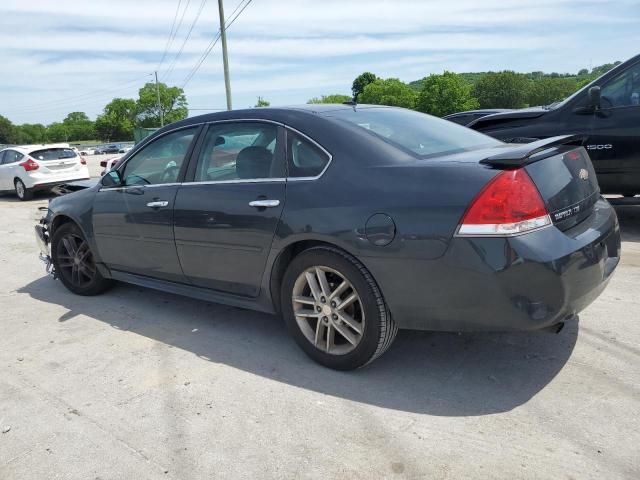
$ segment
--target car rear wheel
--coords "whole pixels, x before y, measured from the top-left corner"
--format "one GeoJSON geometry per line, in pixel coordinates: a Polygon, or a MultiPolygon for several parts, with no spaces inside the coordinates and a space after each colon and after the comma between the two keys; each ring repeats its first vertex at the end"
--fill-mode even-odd
{"type": "Polygon", "coordinates": [[[295,340],[310,357],[322,365],[339,370],[350,370],[364,366],[383,354],[391,344],[397,332],[397,327],[372,276],[357,259],[337,249],[326,247],[315,247],[305,251],[294,258],[288,268],[283,279],[281,304],[284,317],[295,340]]]}
{"type": "Polygon", "coordinates": [[[14,183],[15,191],[18,198],[22,201],[29,200],[33,198],[33,190],[26,187],[22,180],[16,179],[14,183]]]}
{"type": "Polygon", "coordinates": [[[76,294],[88,296],[100,294],[112,286],[113,281],[103,277],[97,269],[92,251],[78,226],[72,223],[66,223],[56,229],[53,235],[51,245],[52,260],[56,273],[66,288],[76,294]]]}

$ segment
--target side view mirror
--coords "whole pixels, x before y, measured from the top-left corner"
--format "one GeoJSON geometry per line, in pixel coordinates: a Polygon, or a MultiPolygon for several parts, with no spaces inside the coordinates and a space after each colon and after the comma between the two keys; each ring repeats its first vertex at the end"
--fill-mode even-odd
{"type": "Polygon", "coordinates": [[[105,187],[114,187],[121,186],[123,182],[122,178],[118,170],[111,170],[104,175],[101,180],[101,185],[105,187]]]}
{"type": "Polygon", "coordinates": [[[600,110],[601,106],[601,90],[599,86],[594,86],[588,89],[587,96],[587,100],[585,105],[576,107],[573,111],[574,113],[583,115],[588,114],[593,114],[600,110]]]}
{"type": "Polygon", "coordinates": [[[594,86],[588,89],[588,106],[596,110],[600,109],[601,105],[601,88],[598,86],[594,86]]]}

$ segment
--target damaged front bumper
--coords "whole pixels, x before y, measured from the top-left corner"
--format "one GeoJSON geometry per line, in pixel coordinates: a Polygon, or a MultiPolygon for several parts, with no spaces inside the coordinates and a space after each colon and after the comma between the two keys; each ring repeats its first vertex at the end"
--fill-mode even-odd
{"type": "Polygon", "coordinates": [[[48,227],[46,221],[46,217],[43,217],[35,227],[36,242],[40,250],[39,257],[45,264],[47,273],[51,274],[55,276],[54,268],[51,257],[50,244],[50,239],[48,227]]]}

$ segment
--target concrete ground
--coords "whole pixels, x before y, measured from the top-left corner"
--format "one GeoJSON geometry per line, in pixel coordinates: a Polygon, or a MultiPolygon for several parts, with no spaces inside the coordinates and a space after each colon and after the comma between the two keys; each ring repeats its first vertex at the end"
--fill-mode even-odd
{"type": "Polygon", "coordinates": [[[581,323],[567,326],[561,334],[453,334],[402,331],[389,352],[364,370],[340,374],[314,364],[293,344],[279,318],[124,285],[93,299],[73,295],[45,274],[37,256],[32,227],[45,197],[24,203],[4,195],[0,205],[0,479],[259,479],[338,478],[345,479],[410,478],[439,479],[484,478],[519,479],[640,479],[640,199],[615,201],[624,233],[623,260],[605,293],[581,315],[581,323]]]}

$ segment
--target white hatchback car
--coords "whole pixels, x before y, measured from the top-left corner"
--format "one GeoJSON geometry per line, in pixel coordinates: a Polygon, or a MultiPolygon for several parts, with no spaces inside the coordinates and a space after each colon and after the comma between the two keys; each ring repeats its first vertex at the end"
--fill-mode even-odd
{"type": "Polygon", "coordinates": [[[0,191],[14,191],[20,200],[30,200],[36,190],[47,190],[54,186],[76,180],[88,179],[90,175],[85,159],[79,155],[67,144],[51,144],[47,145],[14,146],[0,150],[0,191]]]}

